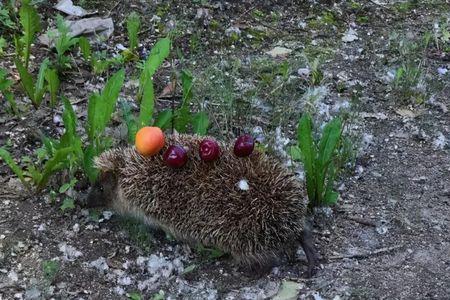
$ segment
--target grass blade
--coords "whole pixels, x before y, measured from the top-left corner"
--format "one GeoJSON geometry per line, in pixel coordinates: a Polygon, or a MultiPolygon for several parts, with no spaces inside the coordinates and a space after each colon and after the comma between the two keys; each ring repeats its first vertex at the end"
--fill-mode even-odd
{"type": "Polygon", "coordinates": [[[166,109],[168,110],[161,111],[158,115],[154,123],[154,126],[156,126],[162,129],[163,130],[167,129],[171,126],[171,122],[173,117],[173,113],[171,109],[166,109]]]}
{"type": "Polygon", "coordinates": [[[22,170],[15,162],[8,151],[6,149],[2,148],[0,148],[0,158],[4,160],[5,162],[20,180],[24,186],[28,187],[28,183],[25,181],[24,174],[22,170]]]}
{"type": "Polygon", "coordinates": [[[83,36],[79,38],[78,42],[82,55],[85,60],[89,61],[92,55],[92,53],[89,41],[86,37],[83,36]]]}

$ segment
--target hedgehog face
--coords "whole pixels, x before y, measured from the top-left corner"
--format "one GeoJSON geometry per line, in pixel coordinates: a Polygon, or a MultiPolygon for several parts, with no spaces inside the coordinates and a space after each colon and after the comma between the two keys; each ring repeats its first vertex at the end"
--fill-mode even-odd
{"type": "Polygon", "coordinates": [[[108,207],[112,205],[114,199],[117,195],[117,191],[118,183],[117,176],[112,172],[107,172],[102,174],[101,173],[99,180],[92,186],[90,190],[86,201],[85,206],[89,208],[98,207],[108,207]]]}

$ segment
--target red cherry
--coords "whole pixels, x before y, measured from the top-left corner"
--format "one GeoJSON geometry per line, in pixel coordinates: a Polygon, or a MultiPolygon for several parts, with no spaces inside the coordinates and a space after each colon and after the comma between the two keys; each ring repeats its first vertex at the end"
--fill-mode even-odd
{"type": "Polygon", "coordinates": [[[170,145],[163,155],[163,158],[166,164],[171,167],[175,168],[179,168],[185,165],[188,159],[186,150],[181,146],[177,145],[170,145]]]}
{"type": "Polygon", "coordinates": [[[246,134],[237,138],[237,139],[234,146],[234,154],[239,157],[244,157],[249,155],[253,152],[254,146],[254,140],[252,136],[247,134],[246,134]]]}
{"type": "Polygon", "coordinates": [[[220,153],[220,148],[217,142],[213,140],[209,139],[204,139],[200,144],[199,148],[199,152],[200,158],[204,161],[211,161],[215,160],[219,157],[220,153]]]}

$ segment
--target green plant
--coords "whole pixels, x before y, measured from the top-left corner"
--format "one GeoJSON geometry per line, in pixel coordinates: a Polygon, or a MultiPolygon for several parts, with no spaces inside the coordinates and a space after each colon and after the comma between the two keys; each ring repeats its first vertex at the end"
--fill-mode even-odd
{"type": "Polygon", "coordinates": [[[6,39],[1,36],[0,37],[0,56],[1,58],[4,54],[4,48],[7,47],[7,43],[6,39]]]}
{"type": "Polygon", "coordinates": [[[221,250],[217,248],[210,248],[206,247],[201,244],[198,244],[196,250],[199,254],[209,260],[214,260],[218,258],[223,257],[226,253],[221,250]]]}
{"type": "Polygon", "coordinates": [[[120,219],[120,227],[127,232],[131,240],[141,249],[147,253],[151,251],[152,245],[153,236],[149,233],[148,226],[136,219],[131,217],[125,217],[120,219]]]}
{"type": "Polygon", "coordinates": [[[138,44],[138,35],[140,27],[140,19],[139,15],[135,12],[133,12],[128,15],[126,23],[127,30],[129,43],[129,49],[131,52],[135,52],[137,48],[138,44]]]}
{"type": "Polygon", "coordinates": [[[7,74],[6,70],[2,69],[0,69],[0,91],[9,104],[11,112],[14,114],[18,114],[18,111],[16,102],[14,98],[14,96],[11,90],[11,86],[13,85],[13,81],[7,78],[7,74]]]}
{"type": "Polygon", "coordinates": [[[300,119],[297,132],[298,140],[298,147],[291,147],[291,155],[294,160],[302,160],[306,175],[306,183],[309,202],[308,207],[311,209],[317,206],[328,206],[336,203],[339,195],[334,189],[334,184],[337,174],[337,170],[335,162],[337,150],[341,142],[342,130],[342,122],[339,117],[335,118],[325,125],[321,135],[320,140],[315,140],[313,136],[313,123],[309,114],[305,114],[300,119]]]}
{"type": "Polygon", "coordinates": [[[160,291],[152,296],[151,300],[162,300],[166,299],[165,294],[163,290],[160,290],[160,291]]]}
{"type": "Polygon", "coordinates": [[[142,298],[141,294],[137,292],[131,292],[133,293],[129,293],[128,298],[131,300],[141,300],[142,298]]]}
{"type": "Polygon", "coordinates": [[[89,63],[94,73],[94,74],[98,75],[103,73],[108,70],[111,66],[116,65],[122,65],[125,59],[122,55],[118,55],[108,59],[106,51],[92,52],[91,47],[89,41],[86,37],[80,37],[78,40],[78,44],[82,55],[85,60],[89,63]]]}
{"type": "Polygon", "coordinates": [[[21,83],[27,95],[30,99],[35,109],[38,109],[41,103],[46,90],[45,81],[45,76],[49,63],[48,57],[41,64],[37,78],[36,83],[32,76],[27,69],[18,58],[15,62],[21,81],[21,83]]]}
{"type": "Polygon", "coordinates": [[[98,155],[110,146],[111,140],[104,136],[103,133],[110,120],[115,107],[121,89],[124,81],[125,73],[123,69],[121,69],[108,80],[102,92],[100,93],[95,93],[89,97],[87,123],[86,131],[88,136],[89,144],[84,151],[83,159],[84,165],[84,171],[91,182],[95,181],[98,171],[93,166],[93,158],[98,155]]]}
{"type": "Polygon", "coordinates": [[[60,84],[60,79],[59,81],[58,73],[56,69],[47,68],[47,69],[44,76],[47,83],[48,90],[50,94],[50,106],[54,108],[57,102],[58,92],[60,84]]]}
{"type": "Polygon", "coordinates": [[[44,276],[49,282],[53,282],[60,268],[58,261],[48,260],[42,262],[42,268],[44,275],[44,276]]]}
{"type": "Polygon", "coordinates": [[[10,10],[1,3],[0,4],[0,22],[2,29],[1,31],[0,29],[0,33],[3,33],[3,28],[5,29],[12,30],[16,30],[16,26],[15,22],[11,19],[10,12],[10,10]]]}
{"type": "Polygon", "coordinates": [[[16,51],[18,56],[22,57],[25,69],[28,69],[31,49],[31,45],[35,38],[37,33],[41,30],[40,19],[39,15],[35,7],[31,5],[30,0],[24,0],[21,7],[19,11],[19,19],[22,26],[23,32],[23,36],[20,38],[16,36],[15,38],[16,46],[16,51]]]}
{"type": "Polygon", "coordinates": [[[69,195],[67,195],[69,190],[73,189],[76,183],[77,183],[77,179],[73,177],[70,181],[60,186],[58,192],[61,196],[65,196],[62,204],[60,207],[61,210],[64,211],[68,209],[72,209],[75,208],[74,201],[74,199],[69,195]]]}
{"type": "Polygon", "coordinates": [[[183,133],[187,132],[187,127],[190,123],[192,124],[194,133],[201,135],[206,135],[209,125],[208,115],[202,111],[199,112],[193,116],[192,115],[189,107],[193,96],[192,89],[193,81],[193,77],[191,73],[185,69],[181,73],[181,78],[183,91],[183,95],[182,102],[180,107],[174,111],[173,117],[173,121],[174,127],[178,132],[183,133]]]}
{"type": "MultiPolygon", "coordinates": [[[[139,88],[137,98],[140,103],[144,93],[144,88],[148,87],[150,86],[149,81],[152,81],[152,77],[163,62],[168,56],[170,52],[171,42],[170,38],[163,38],[158,41],[153,47],[147,59],[144,64],[143,70],[141,73],[139,81],[139,88]]],[[[151,88],[153,89],[153,83],[151,88]]]]}
{"type": "Polygon", "coordinates": [[[2,148],[0,148],[0,157],[10,168],[16,175],[22,183],[24,186],[28,187],[28,183],[25,179],[24,173],[22,170],[13,159],[11,155],[6,149],[2,148]]]}
{"type": "Polygon", "coordinates": [[[48,32],[48,35],[54,40],[54,44],[57,54],[56,65],[58,70],[61,71],[65,69],[70,68],[71,62],[71,58],[65,55],[65,53],[78,43],[79,38],[72,37],[69,33],[69,28],[65,22],[64,18],[58,14],[56,22],[57,26],[57,33],[48,32]]]}

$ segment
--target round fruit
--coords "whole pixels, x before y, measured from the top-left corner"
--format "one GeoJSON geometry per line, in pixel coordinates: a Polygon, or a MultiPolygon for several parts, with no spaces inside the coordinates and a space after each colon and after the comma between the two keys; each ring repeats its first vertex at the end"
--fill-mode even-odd
{"type": "Polygon", "coordinates": [[[215,160],[219,157],[220,153],[220,148],[217,142],[213,140],[209,139],[204,139],[200,144],[199,148],[199,152],[200,158],[204,161],[211,161],[215,160]]]}
{"type": "Polygon", "coordinates": [[[179,168],[185,165],[187,161],[187,153],[185,149],[181,146],[177,145],[170,145],[163,155],[163,158],[166,164],[171,167],[178,168],[179,168]]]}
{"type": "Polygon", "coordinates": [[[165,143],[165,138],[163,133],[160,128],[147,126],[142,128],[137,132],[135,141],[135,145],[137,150],[141,155],[146,156],[151,156],[157,154],[163,147],[165,143]]]}
{"type": "Polygon", "coordinates": [[[244,157],[249,155],[253,152],[254,146],[254,140],[252,136],[247,134],[246,134],[239,137],[238,138],[235,143],[234,148],[234,154],[239,157],[244,157]]]}

